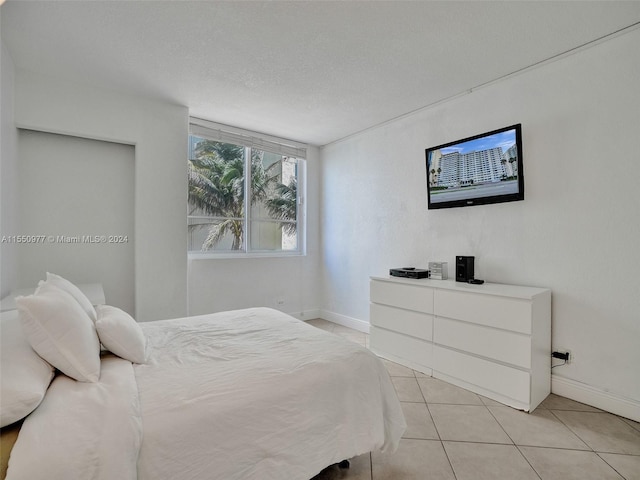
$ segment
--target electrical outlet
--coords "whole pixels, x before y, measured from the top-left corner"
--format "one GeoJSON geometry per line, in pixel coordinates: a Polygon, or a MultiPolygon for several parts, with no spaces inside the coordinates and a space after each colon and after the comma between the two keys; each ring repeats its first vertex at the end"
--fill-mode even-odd
{"type": "MultiPolygon", "coordinates": [[[[553,353],[556,353],[561,354],[567,356],[566,363],[566,364],[570,364],[575,360],[573,355],[571,351],[567,349],[561,348],[557,348],[553,350],[553,353]]],[[[562,358],[555,357],[553,358],[560,359],[562,358]]]]}
{"type": "Polygon", "coordinates": [[[571,351],[566,349],[564,350],[569,356],[569,357],[567,361],[567,364],[570,364],[574,362],[575,360],[574,353],[571,351]]]}
{"type": "Polygon", "coordinates": [[[285,304],[285,300],[284,297],[278,297],[276,300],[276,305],[280,306],[285,304]]]}

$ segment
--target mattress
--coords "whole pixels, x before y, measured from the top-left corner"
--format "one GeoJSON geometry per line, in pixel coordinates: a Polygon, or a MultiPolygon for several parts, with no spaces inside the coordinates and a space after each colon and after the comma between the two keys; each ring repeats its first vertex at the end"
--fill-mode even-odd
{"type": "Polygon", "coordinates": [[[363,347],[271,309],[256,308],[140,324],[148,340],[148,362],[140,366],[110,355],[103,357],[101,378],[97,384],[75,382],[60,374],[53,382],[41,405],[25,421],[12,453],[7,479],[87,480],[115,478],[145,480],[274,479],[308,480],[328,465],[374,450],[395,451],[406,425],[393,385],[380,359],[363,347]]]}

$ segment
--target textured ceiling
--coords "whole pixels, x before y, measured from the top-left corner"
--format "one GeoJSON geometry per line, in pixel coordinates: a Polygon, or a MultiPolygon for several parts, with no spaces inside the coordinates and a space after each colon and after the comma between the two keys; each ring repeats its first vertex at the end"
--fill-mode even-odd
{"type": "Polygon", "coordinates": [[[385,1],[216,2],[210,1],[7,1],[0,9],[2,38],[17,68],[188,106],[194,116],[317,145],[323,145],[465,91],[560,54],[640,22],[640,1],[569,2],[385,1]]]}

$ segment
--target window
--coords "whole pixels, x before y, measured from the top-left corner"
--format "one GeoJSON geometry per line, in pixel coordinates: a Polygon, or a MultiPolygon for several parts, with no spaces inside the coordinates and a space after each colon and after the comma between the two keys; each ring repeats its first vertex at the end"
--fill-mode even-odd
{"type": "Polygon", "coordinates": [[[304,253],[304,173],[306,150],[302,145],[287,141],[263,137],[245,131],[192,118],[189,139],[188,177],[189,190],[188,203],[189,255],[231,256],[240,255],[295,255],[304,253]]]}

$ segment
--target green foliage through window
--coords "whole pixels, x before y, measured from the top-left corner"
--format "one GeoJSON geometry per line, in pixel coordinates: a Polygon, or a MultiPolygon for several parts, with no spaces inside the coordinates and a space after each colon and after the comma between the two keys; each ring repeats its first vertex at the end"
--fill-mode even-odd
{"type": "Polygon", "coordinates": [[[299,251],[299,200],[298,181],[299,159],[239,145],[210,140],[191,135],[190,140],[190,157],[188,161],[188,201],[189,251],[216,252],[287,251],[299,251]],[[246,189],[247,178],[250,183],[246,189]]]}

